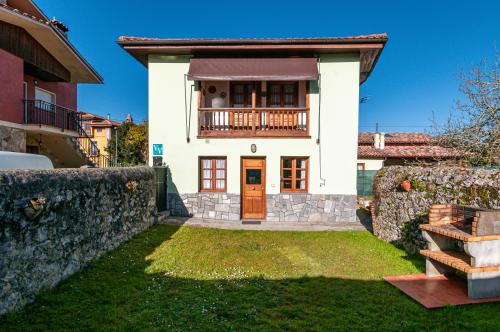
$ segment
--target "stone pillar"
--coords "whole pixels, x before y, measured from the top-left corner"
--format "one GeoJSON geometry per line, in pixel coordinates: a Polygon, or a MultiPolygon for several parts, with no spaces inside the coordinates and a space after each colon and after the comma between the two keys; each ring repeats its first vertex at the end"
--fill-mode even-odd
{"type": "Polygon", "coordinates": [[[495,297],[500,296],[500,271],[493,271],[491,272],[481,272],[469,273],[467,274],[468,292],[468,296],[471,298],[482,298],[495,297]]]}
{"type": "Polygon", "coordinates": [[[26,152],[26,134],[24,130],[4,126],[0,126],[0,151],[22,152],[26,152]]]}
{"type": "Polygon", "coordinates": [[[450,250],[455,248],[456,242],[457,241],[452,238],[450,238],[439,234],[433,233],[428,232],[423,230],[422,235],[427,242],[428,246],[428,249],[432,251],[437,251],[450,250]]]}
{"type": "Polygon", "coordinates": [[[429,258],[426,258],[426,276],[429,277],[433,277],[440,276],[453,272],[453,270],[449,267],[439,262],[433,260],[429,258]]]}

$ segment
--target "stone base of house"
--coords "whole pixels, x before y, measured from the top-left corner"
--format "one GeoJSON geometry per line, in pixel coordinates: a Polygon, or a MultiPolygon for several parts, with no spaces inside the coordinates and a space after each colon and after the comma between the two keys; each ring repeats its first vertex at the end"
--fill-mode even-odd
{"type": "MultiPolygon", "coordinates": [[[[295,194],[277,194],[267,195],[267,211],[266,220],[270,221],[305,222],[326,222],[335,223],[356,222],[356,195],[329,195],[307,194],[293,193],[295,194]]],[[[236,194],[220,193],[205,193],[177,194],[169,193],[168,198],[170,214],[173,216],[203,218],[219,220],[229,220],[240,221],[240,195],[236,194]]]]}
{"type": "Polygon", "coordinates": [[[26,133],[24,130],[0,125],[0,151],[21,152],[26,152],[26,133]]]}

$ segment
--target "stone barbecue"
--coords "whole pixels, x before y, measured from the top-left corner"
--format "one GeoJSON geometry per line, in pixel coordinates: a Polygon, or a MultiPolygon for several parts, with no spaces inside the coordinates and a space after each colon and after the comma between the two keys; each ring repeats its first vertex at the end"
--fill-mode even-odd
{"type": "Polygon", "coordinates": [[[428,248],[419,252],[426,257],[426,273],[428,277],[433,277],[453,273],[466,277],[467,281],[468,294],[469,298],[484,298],[500,296],[500,210],[490,210],[451,204],[432,205],[429,215],[429,223],[420,225],[424,238],[427,242],[428,248]]]}

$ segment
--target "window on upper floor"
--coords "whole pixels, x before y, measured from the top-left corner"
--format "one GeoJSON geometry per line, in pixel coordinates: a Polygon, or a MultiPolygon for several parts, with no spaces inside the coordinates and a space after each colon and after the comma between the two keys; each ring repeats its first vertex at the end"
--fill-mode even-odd
{"type": "Polygon", "coordinates": [[[267,107],[298,107],[298,82],[277,83],[273,82],[268,82],[267,87],[267,107]]]}
{"type": "Polygon", "coordinates": [[[308,171],[309,157],[281,157],[281,192],[308,192],[308,171]]]}
{"type": "Polygon", "coordinates": [[[255,88],[256,96],[256,106],[260,106],[261,92],[260,86],[260,82],[230,82],[230,107],[241,108],[245,108],[252,107],[252,92],[255,88]]]}

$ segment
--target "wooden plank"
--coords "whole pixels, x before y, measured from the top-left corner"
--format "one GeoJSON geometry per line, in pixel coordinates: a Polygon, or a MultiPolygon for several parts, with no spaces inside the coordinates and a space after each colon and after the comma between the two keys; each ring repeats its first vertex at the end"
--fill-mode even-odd
{"type": "Polygon", "coordinates": [[[467,254],[463,252],[453,251],[442,251],[420,250],[420,254],[426,257],[430,258],[443,264],[465,273],[489,272],[496,271],[500,271],[500,266],[480,267],[473,268],[470,264],[470,258],[467,254]]]}

